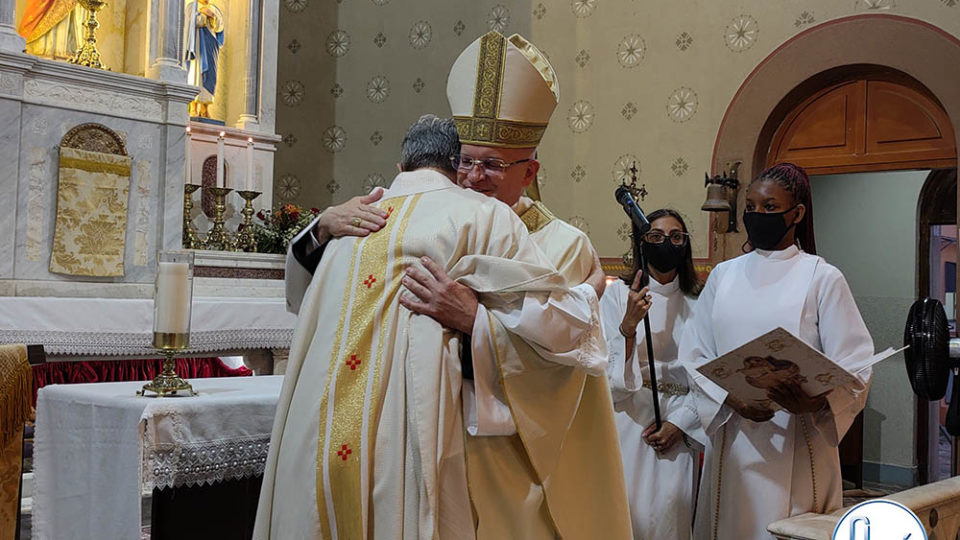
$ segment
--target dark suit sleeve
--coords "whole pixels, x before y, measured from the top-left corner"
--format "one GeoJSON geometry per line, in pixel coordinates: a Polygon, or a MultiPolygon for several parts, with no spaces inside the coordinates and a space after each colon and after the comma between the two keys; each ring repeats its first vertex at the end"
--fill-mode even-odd
{"type": "Polygon", "coordinates": [[[300,235],[299,240],[294,241],[291,247],[292,254],[299,264],[301,264],[310,274],[314,273],[320,261],[325,250],[326,244],[321,244],[319,248],[313,250],[309,253],[306,252],[312,245],[310,233],[300,235]]]}
{"type": "Polygon", "coordinates": [[[472,358],[472,342],[470,336],[463,336],[461,343],[461,362],[462,378],[465,380],[474,380],[474,372],[472,358]]]}

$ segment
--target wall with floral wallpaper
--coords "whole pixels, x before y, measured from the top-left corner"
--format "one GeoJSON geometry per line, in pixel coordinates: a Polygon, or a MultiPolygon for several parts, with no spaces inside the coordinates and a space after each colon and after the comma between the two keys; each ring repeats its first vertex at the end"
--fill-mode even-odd
{"type": "Polygon", "coordinates": [[[649,192],[644,207],[672,206],[680,210],[693,230],[695,257],[707,256],[707,215],[698,209],[704,197],[703,173],[709,169],[715,136],[726,107],[747,74],[779,45],[809,26],[856,13],[892,13],[919,18],[960,36],[960,0],[742,0],[737,2],[696,0],[459,0],[281,0],[278,131],[285,138],[277,153],[275,179],[278,199],[315,207],[339,202],[393,178],[402,132],[422,113],[449,114],[444,91],[449,65],[464,46],[489,29],[525,34],[545,52],[560,75],[561,99],[541,147],[543,201],[559,216],[586,230],[603,257],[623,254],[628,247],[626,220],[614,209],[611,192],[634,161],[649,192]]]}
{"type": "MultiPolygon", "coordinates": [[[[613,201],[612,192],[634,162],[649,194],[642,205],[648,209],[669,206],[681,211],[691,229],[695,257],[707,257],[707,214],[699,210],[704,198],[703,173],[709,170],[715,138],[726,108],[744,79],[770,53],[799,32],[827,21],[856,14],[890,13],[920,19],[960,37],[960,0],[416,0],[281,0],[278,131],[284,137],[276,156],[275,194],[278,200],[323,207],[388,183],[395,173],[400,141],[407,126],[422,113],[450,114],[444,93],[449,66],[462,48],[489,29],[525,35],[541,48],[554,65],[560,79],[561,99],[540,149],[542,196],[555,214],[586,231],[603,257],[618,257],[628,249],[628,222],[613,201]]],[[[868,429],[865,459],[908,468],[916,464],[912,444],[913,418],[909,408],[870,403],[871,416],[884,421],[868,429]]],[[[889,376],[874,383],[897,385],[897,392],[910,392],[891,365],[889,376]]]]}

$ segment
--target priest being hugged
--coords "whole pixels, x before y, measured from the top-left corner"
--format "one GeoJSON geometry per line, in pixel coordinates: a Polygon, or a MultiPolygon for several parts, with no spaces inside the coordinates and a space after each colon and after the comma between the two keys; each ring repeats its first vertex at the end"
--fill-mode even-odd
{"type": "MultiPolygon", "coordinates": [[[[256,538],[482,538],[629,537],[629,524],[618,448],[604,371],[606,354],[596,311],[604,277],[587,239],[530,201],[521,218],[501,201],[453,185],[456,163],[461,181],[478,172],[495,179],[516,199],[537,173],[533,153],[557,100],[556,80],[548,63],[524,39],[491,33],[473,43],[457,60],[448,86],[461,140],[478,155],[461,154],[455,143],[448,152],[428,152],[431,160],[409,159],[418,142],[418,123],[405,138],[403,172],[374,205],[373,197],[328,211],[327,229],[311,227],[292,247],[291,257],[315,272],[304,299],[277,414],[258,515],[256,538]],[[528,232],[556,231],[546,258],[528,232]],[[461,387],[461,335],[471,335],[463,368],[475,374],[461,387]],[[477,103],[466,115],[458,115],[458,103],[477,103]],[[337,232],[364,235],[321,242],[337,232]]],[[[427,119],[447,133],[457,143],[451,124],[427,119]]]]}

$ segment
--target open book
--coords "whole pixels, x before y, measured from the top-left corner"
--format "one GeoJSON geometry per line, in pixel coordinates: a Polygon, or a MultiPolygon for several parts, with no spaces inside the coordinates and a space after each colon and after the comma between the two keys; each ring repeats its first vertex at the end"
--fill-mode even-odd
{"type": "MultiPolygon", "coordinates": [[[[807,394],[814,396],[840,386],[849,384],[863,386],[860,379],[784,329],[779,327],[698,368],[699,372],[737,398],[749,404],[775,410],[780,408],[777,403],[768,398],[767,393],[769,388],[785,381],[796,380],[807,394]]],[[[857,373],[901,351],[906,347],[896,350],[890,348],[856,365],[857,373]]]]}

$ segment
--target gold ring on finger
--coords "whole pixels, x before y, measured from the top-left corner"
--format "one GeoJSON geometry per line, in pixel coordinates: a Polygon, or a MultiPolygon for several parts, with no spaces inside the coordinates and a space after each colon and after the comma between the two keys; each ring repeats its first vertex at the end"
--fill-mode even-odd
{"type": "Polygon", "coordinates": [[[352,221],[352,225],[356,227],[358,227],[361,225],[362,221],[363,220],[359,217],[354,217],[352,221]]]}

